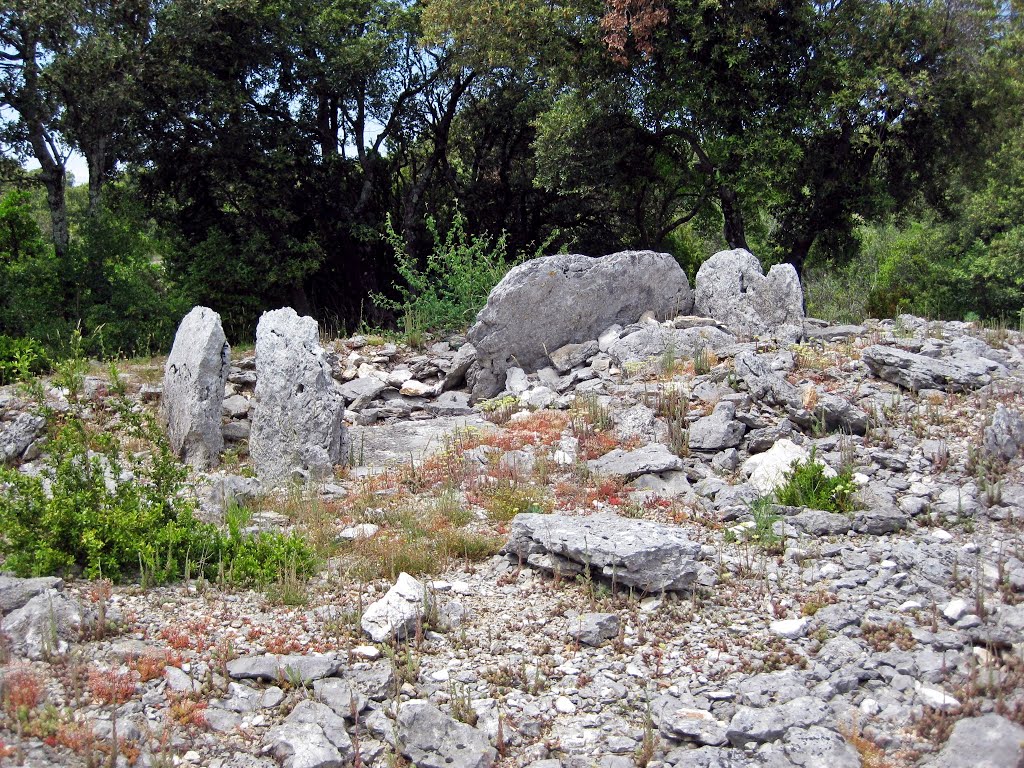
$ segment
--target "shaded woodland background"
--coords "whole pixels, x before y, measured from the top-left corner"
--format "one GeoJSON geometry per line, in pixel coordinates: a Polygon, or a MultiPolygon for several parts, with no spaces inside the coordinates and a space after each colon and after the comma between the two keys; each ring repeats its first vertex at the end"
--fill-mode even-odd
{"type": "Polygon", "coordinates": [[[386,326],[411,334],[471,320],[465,308],[435,312],[452,295],[476,302],[515,260],[562,250],[598,255],[632,247],[670,251],[692,275],[701,261],[723,247],[747,247],[765,263],[791,262],[803,275],[811,313],[837,321],[909,311],[933,317],[994,318],[1024,323],[1024,38],[1019,5],[971,0],[566,0],[9,0],[0,11],[0,352],[29,338],[59,356],[79,331],[90,355],[138,354],[166,350],[182,312],[198,302],[219,310],[232,340],[249,340],[261,311],[288,304],[333,330],[386,326]],[[66,163],[72,149],[87,160],[88,178],[72,187],[66,163]]]}

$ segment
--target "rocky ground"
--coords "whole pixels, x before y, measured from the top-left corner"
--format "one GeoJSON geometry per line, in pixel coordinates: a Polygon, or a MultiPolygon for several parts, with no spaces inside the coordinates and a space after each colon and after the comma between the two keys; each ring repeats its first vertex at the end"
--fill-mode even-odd
{"type": "MultiPolygon", "coordinates": [[[[252,356],[235,352],[224,408],[225,464],[193,478],[204,515],[217,520],[231,494],[257,508],[257,524],[298,529],[330,556],[318,577],[262,594],[197,581],[161,588],[84,581],[0,579],[4,634],[0,763],[40,766],[109,764],[235,766],[561,766],[1018,766],[1024,758],[1024,665],[1024,543],[1021,539],[1024,341],[1017,331],[908,317],[833,329],[807,320],[801,342],[744,341],[709,319],[689,317],[611,328],[598,339],[551,352],[551,365],[533,374],[512,367],[499,397],[470,406],[464,339],[453,338],[418,351],[366,336],[330,342],[332,368],[347,402],[347,467],[299,498],[262,491],[247,469],[248,416],[256,377],[252,356]],[[794,459],[811,454],[838,471],[851,470],[856,503],[845,513],[758,504],[794,459]]],[[[0,393],[3,456],[29,472],[39,464],[44,427],[15,388],[0,393]]],[[[156,407],[161,362],[124,370],[129,396],[142,408],[156,407]]],[[[109,406],[107,377],[86,379],[87,408],[98,414],[109,406]]],[[[66,393],[51,387],[46,398],[59,407],[66,393]]]]}

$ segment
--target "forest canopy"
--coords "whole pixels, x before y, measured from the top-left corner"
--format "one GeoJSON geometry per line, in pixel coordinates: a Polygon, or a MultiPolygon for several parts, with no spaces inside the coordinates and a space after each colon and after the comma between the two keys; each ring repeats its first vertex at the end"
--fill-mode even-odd
{"type": "Polygon", "coordinates": [[[473,270],[479,253],[486,268],[558,249],[598,255],[630,247],[671,251],[690,272],[721,247],[747,247],[764,263],[791,262],[804,276],[811,311],[838,320],[911,311],[936,317],[1014,317],[1024,309],[1024,41],[1019,5],[965,0],[566,0],[11,0],[0,14],[0,336],[34,339],[57,351],[79,328],[97,355],[163,350],[183,310],[198,302],[218,309],[232,338],[249,338],[261,311],[288,304],[334,328],[401,323],[411,301],[409,275],[426,275],[441,262],[473,270]],[[71,187],[67,168],[72,151],[87,161],[86,184],[71,187]]]}

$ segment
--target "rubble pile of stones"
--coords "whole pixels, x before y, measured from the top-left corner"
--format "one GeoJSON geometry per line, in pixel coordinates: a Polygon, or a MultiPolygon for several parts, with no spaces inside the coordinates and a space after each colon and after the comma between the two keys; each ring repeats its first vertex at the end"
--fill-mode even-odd
{"type": "MultiPolygon", "coordinates": [[[[621,491],[581,505],[525,512],[493,528],[505,538],[501,555],[426,576],[358,584],[329,566],[308,585],[306,605],[277,605],[261,594],[193,583],[155,589],[0,576],[4,664],[0,669],[0,700],[31,675],[56,713],[66,711],[101,745],[120,738],[136,765],[257,766],[508,766],[699,767],[1018,766],[1024,758],[1024,478],[1024,338],[1016,330],[906,317],[832,327],[803,316],[786,272],[762,274],[738,251],[714,279],[676,287],[674,311],[626,302],[635,316],[545,341],[543,321],[529,331],[544,353],[527,362],[486,339],[506,322],[497,294],[469,336],[436,341],[419,350],[365,336],[322,343],[290,309],[262,322],[255,353],[230,360],[211,322],[200,355],[224,394],[212,429],[209,406],[179,409],[197,425],[177,447],[193,465],[205,513],[216,519],[229,498],[269,494],[281,478],[307,480],[341,508],[377,471],[426,461],[456,429],[504,432],[531,413],[596,408],[607,417],[608,450],[589,456],[569,426],[554,443],[532,442],[508,452],[524,483],[617,479],[621,491]],[[750,539],[753,503],[775,487],[795,458],[852,470],[858,504],[851,514],[776,505],[772,550],[750,539]],[[285,429],[261,442],[261,410],[274,407],[273,419],[303,425],[301,454],[283,446],[285,429]],[[128,680],[127,700],[111,705],[96,695],[95,679],[128,680]],[[684,402],[682,433],[658,406],[669,395],[684,402]],[[281,416],[294,399],[278,395],[298,381],[303,405],[296,416],[281,416]],[[278,357],[260,359],[269,334],[278,357]],[[100,612],[111,631],[96,629],[100,612]]],[[[12,387],[0,392],[0,453],[30,472],[45,451],[44,425],[12,387]]],[[[85,765],[68,740],[20,738],[8,716],[0,733],[0,760],[20,758],[28,765],[85,765]]],[[[581,266],[569,260],[530,269],[570,290],[581,266]]],[[[494,441],[460,457],[485,469],[504,459],[494,441]]],[[[383,534],[340,512],[335,533],[348,538],[383,534]]],[[[138,402],[160,400],[162,388],[135,381],[138,402]]],[[[104,408],[103,381],[91,379],[94,408],[104,408]]],[[[524,301],[524,276],[508,287],[509,301],[524,301]]],[[[650,255],[616,255],[650,270],[650,255]]]]}

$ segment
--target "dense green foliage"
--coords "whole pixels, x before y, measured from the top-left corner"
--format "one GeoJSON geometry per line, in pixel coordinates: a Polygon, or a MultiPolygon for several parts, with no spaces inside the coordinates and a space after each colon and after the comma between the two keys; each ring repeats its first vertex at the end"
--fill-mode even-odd
{"type": "Polygon", "coordinates": [[[185,469],[174,459],[153,421],[125,410],[131,435],[152,445],[148,456],[123,452],[114,433],[91,435],[82,420],[69,419],[50,443],[46,472],[39,477],[0,466],[0,484],[5,502],[0,506],[0,553],[5,567],[22,576],[82,573],[85,577],[118,579],[135,574],[154,584],[189,576],[226,579],[232,583],[261,586],[272,582],[287,571],[305,575],[313,569],[313,557],[307,544],[297,535],[244,532],[244,517],[232,513],[226,531],[197,520],[184,488],[185,469]]]}
{"type": "Polygon", "coordinates": [[[13,337],[31,337],[57,353],[65,353],[74,330],[80,330],[87,340],[88,352],[95,355],[137,354],[163,350],[169,342],[185,304],[168,292],[164,271],[159,261],[159,245],[147,231],[145,224],[127,208],[117,211],[104,207],[80,223],[64,257],[58,258],[51,244],[45,241],[34,216],[38,210],[30,193],[12,189],[0,199],[0,331],[13,337]]]}
{"type": "Polygon", "coordinates": [[[26,380],[35,375],[49,370],[50,362],[45,351],[39,342],[30,338],[13,338],[0,334],[0,385],[26,380]]]}
{"type": "Polygon", "coordinates": [[[508,263],[545,247],[597,254],[626,247],[671,249],[690,272],[718,247],[747,247],[765,262],[789,261],[830,292],[843,291],[868,313],[889,314],[900,308],[939,316],[1015,314],[1024,305],[1020,221],[1024,166],[1024,79],[1019,8],[980,0],[697,2],[693,0],[573,0],[555,5],[534,0],[117,0],[20,0],[0,8],[0,148],[0,334],[35,337],[56,352],[78,326],[95,354],[165,348],[176,317],[194,302],[215,307],[233,339],[249,338],[262,310],[286,304],[336,327],[360,323],[459,324],[502,270],[478,256],[499,245],[508,263]],[[447,257],[476,252],[449,295],[426,289],[447,257]],[[70,149],[88,161],[88,189],[69,189],[65,162],[70,149]],[[23,173],[17,163],[30,160],[40,169],[23,173]]]}
{"type": "Polygon", "coordinates": [[[837,512],[848,512],[854,508],[854,496],[856,489],[849,470],[830,476],[826,474],[825,465],[816,459],[813,453],[808,460],[795,462],[790,470],[786,473],[783,484],[775,490],[775,497],[779,504],[837,512]]]}

